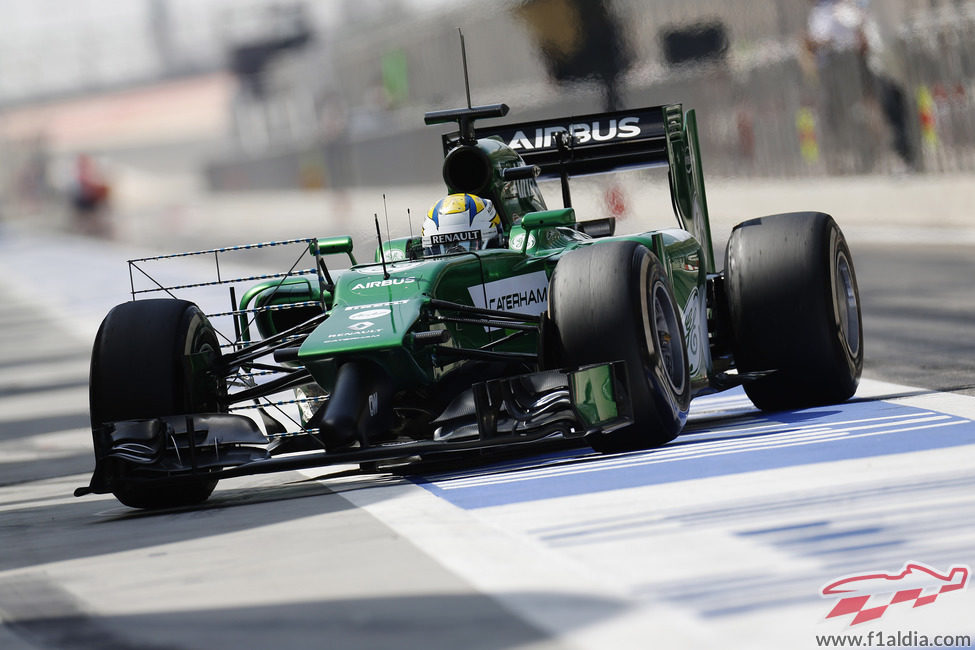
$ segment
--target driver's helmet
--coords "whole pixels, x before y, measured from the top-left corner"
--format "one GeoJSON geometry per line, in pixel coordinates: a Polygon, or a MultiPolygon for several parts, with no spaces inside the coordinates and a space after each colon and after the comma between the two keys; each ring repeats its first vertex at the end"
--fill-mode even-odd
{"type": "Polygon", "coordinates": [[[503,243],[503,232],[500,219],[491,201],[471,194],[459,193],[446,196],[431,206],[424,221],[421,234],[424,254],[433,255],[501,247],[503,243]]]}

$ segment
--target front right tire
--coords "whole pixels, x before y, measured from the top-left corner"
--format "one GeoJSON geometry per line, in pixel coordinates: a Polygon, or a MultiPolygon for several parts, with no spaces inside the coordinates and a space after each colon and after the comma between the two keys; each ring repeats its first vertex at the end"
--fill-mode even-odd
{"type": "MultiPolygon", "coordinates": [[[[124,303],[113,308],[102,322],[95,339],[91,360],[89,398],[92,428],[108,422],[157,418],[162,416],[227,411],[221,400],[226,391],[223,379],[215,374],[214,368],[221,353],[216,332],[196,304],[176,299],[153,299],[124,303]]],[[[112,492],[120,502],[130,507],[155,509],[193,505],[206,501],[215,487],[217,480],[201,479],[179,484],[149,484],[131,479],[123,466],[116,465],[110,479],[112,492]]]]}
{"type": "Polygon", "coordinates": [[[663,265],[647,247],[632,241],[607,241],[576,249],[563,256],[552,275],[549,292],[549,317],[555,325],[559,364],[569,368],[598,363],[625,360],[634,423],[609,433],[594,433],[586,439],[597,452],[617,452],[648,448],[665,444],[678,435],[686,420],[690,399],[690,382],[682,319],[663,265]]]}

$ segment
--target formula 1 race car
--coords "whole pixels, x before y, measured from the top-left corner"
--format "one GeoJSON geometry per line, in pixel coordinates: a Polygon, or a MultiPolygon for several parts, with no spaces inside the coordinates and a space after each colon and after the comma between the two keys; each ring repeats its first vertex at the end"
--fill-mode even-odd
{"type": "Polygon", "coordinates": [[[724,272],[715,267],[694,112],[672,105],[502,126],[475,126],[475,121],[504,117],[508,106],[496,104],[427,113],[427,124],[457,123],[457,131],[444,136],[443,176],[449,195],[430,208],[420,237],[381,239],[374,263],[356,264],[351,237],[309,238],[132,260],[129,276],[152,278],[152,284],[109,312],[96,335],[91,362],[90,405],[96,465],[90,484],[75,494],[110,493],[132,508],[157,508],[201,503],[221,478],[343,463],[374,469],[559,440],[587,444],[599,452],[623,452],[663,445],[682,432],[692,397],[740,385],[759,409],[778,410],[841,402],[855,393],[863,361],[859,299],[852,258],[839,226],[826,213],[802,212],[756,218],[735,227],[728,243],[724,272]],[[651,165],[668,167],[671,198],[679,227],[617,236],[611,218],[581,219],[570,205],[569,177],[651,165]],[[220,274],[222,254],[297,245],[300,259],[287,272],[227,279],[220,274]],[[146,269],[151,263],[195,257],[216,259],[217,280],[190,284],[163,283],[146,269]],[[183,290],[230,286],[232,309],[205,314],[196,304],[176,297],[183,290]],[[563,208],[549,210],[538,188],[538,178],[561,179],[563,208]],[[348,257],[350,269],[329,269],[333,256],[348,257]],[[166,298],[135,299],[160,291],[166,298]],[[314,268],[297,269],[303,258],[314,268]]]}

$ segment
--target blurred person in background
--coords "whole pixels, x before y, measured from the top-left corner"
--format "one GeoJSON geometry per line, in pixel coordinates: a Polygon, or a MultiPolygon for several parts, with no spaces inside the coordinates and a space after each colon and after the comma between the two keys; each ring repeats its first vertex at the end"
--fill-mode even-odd
{"type": "Polygon", "coordinates": [[[27,145],[28,151],[17,172],[16,191],[16,200],[29,212],[35,212],[40,209],[40,205],[49,184],[47,176],[48,162],[46,144],[42,136],[38,136],[27,145]]]}
{"type": "MultiPolygon", "coordinates": [[[[855,171],[867,171],[876,161],[870,150],[874,140],[884,139],[880,122],[885,122],[892,137],[892,145],[905,170],[917,170],[917,149],[914,145],[909,120],[910,112],[906,94],[900,81],[903,71],[895,52],[885,43],[867,0],[812,0],[804,43],[807,50],[815,59],[817,83],[822,92],[823,108],[821,112],[835,148],[851,143],[861,142],[860,163],[855,171]],[[860,117],[861,125],[851,121],[851,116],[860,117]]],[[[836,167],[835,154],[831,165],[830,156],[834,152],[827,152],[827,164],[836,167]]]]}
{"type": "Polygon", "coordinates": [[[75,163],[75,177],[72,185],[70,198],[74,211],[74,227],[80,233],[93,236],[106,237],[110,236],[110,231],[107,214],[107,209],[110,193],[110,187],[94,159],[87,154],[82,153],[77,156],[75,163]]]}

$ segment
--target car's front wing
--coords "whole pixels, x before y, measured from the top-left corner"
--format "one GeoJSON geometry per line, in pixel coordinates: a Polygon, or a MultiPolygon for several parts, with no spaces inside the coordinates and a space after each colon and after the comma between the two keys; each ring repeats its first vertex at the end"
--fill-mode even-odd
{"type": "MultiPolygon", "coordinates": [[[[472,387],[476,415],[467,425],[472,435],[440,436],[430,440],[402,440],[334,449],[296,453],[272,457],[267,447],[268,439],[248,416],[222,413],[193,414],[109,423],[93,428],[97,464],[89,485],[75,490],[75,496],[112,492],[116,482],[167,484],[219,479],[339,464],[416,460],[452,453],[476,452],[490,449],[523,447],[553,437],[567,439],[601,435],[632,423],[632,412],[624,361],[587,366],[573,371],[553,370],[481,382],[472,387]]],[[[308,430],[309,437],[320,442],[314,430],[308,430]]]]}

